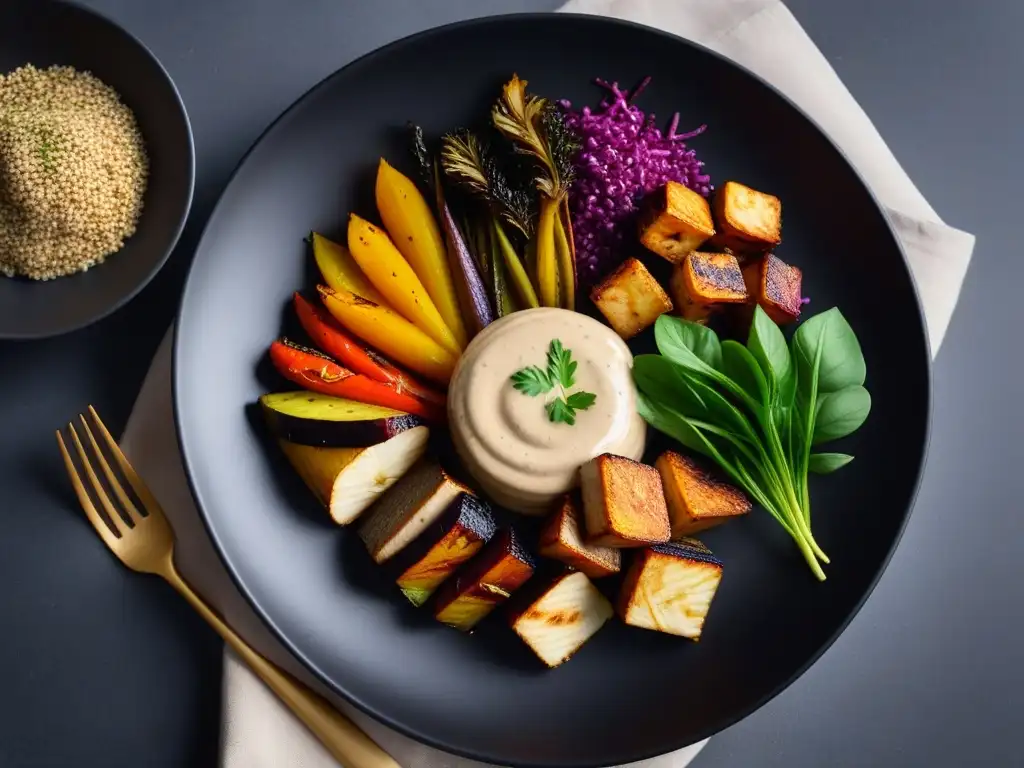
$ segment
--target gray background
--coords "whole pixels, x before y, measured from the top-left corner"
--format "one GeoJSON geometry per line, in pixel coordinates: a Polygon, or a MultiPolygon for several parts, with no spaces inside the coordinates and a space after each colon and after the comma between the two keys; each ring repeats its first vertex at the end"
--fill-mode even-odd
{"type": "MultiPolygon", "coordinates": [[[[1014,0],[790,0],[789,5],[851,89],[923,192],[948,222],[978,234],[978,245],[956,314],[935,367],[934,440],[921,494],[901,545],[874,595],[843,636],[808,673],[762,710],[713,739],[694,766],[898,766],[1023,765],[1017,740],[1024,728],[1024,578],[1021,513],[1024,479],[1019,343],[1017,328],[1024,280],[1019,173],[1023,151],[1024,4],[1014,0]]],[[[236,160],[269,121],[313,83],[356,56],[408,33],[477,14],[554,9],[557,0],[378,0],[374,3],[332,0],[85,0],[120,21],[151,46],[175,78],[189,109],[197,142],[197,200],[182,245],[158,279],[126,308],[93,328],[59,339],[28,344],[0,343],[0,666],[0,766],[171,767],[216,765],[221,645],[169,588],[129,574],[98,543],[78,514],[58,461],[51,432],[90,402],[120,431],[152,353],[172,316],[188,261],[203,221],[236,160]]]]}

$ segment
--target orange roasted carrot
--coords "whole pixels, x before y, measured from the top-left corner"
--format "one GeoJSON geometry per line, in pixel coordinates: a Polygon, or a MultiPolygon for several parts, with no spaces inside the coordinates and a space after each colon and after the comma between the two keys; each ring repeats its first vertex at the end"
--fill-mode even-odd
{"type": "Polygon", "coordinates": [[[361,374],[378,382],[398,385],[398,389],[430,403],[443,407],[446,400],[444,395],[423,384],[376,352],[368,348],[347,333],[333,316],[326,309],[314,304],[297,292],[294,295],[294,307],[301,325],[317,347],[357,374],[361,374]]]}
{"type": "Polygon", "coordinates": [[[384,383],[344,368],[328,356],[285,340],[274,341],[270,348],[270,358],[275,368],[281,375],[305,389],[327,395],[390,408],[437,421],[444,419],[444,409],[421,400],[401,390],[399,385],[392,382],[384,383]]]}

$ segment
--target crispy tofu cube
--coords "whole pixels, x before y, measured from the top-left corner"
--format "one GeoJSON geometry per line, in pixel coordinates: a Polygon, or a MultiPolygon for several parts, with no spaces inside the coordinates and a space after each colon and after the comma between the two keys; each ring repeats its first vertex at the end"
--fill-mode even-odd
{"type": "Polygon", "coordinates": [[[558,560],[592,578],[599,578],[618,573],[621,568],[621,551],[615,548],[590,545],[584,542],[580,524],[580,513],[575,501],[570,495],[565,495],[545,523],[540,536],[539,555],[558,560]]]}
{"type": "Polygon", "coordinates": [[[768,250],[781,243],[781,201],[775,196],[760,192],[734,181],[727,181],[715,193],[713,202],[715,227],[717,231],[717,243],[739,252],[768,250]]]}
{"type": "Polygon", "coordinates": [[[655,463],[662,479],[669,515],[672,539],[685,537],[723,522],[731,518],[748,514],[752,504],[740,490],[713,475],[694,460],[672,451],[664,451],[655,463]]]}
{"type": "Polygon", "coordinates": [[[750,297],[737,259],[733,254],[696,252],[689,253],[674,269],[669,283],[676,309],[683,318],[696,322],[706,322],[710,316],[727,305],[745,303],[750,297]]]}
{"type": "Polygon", "coordinates": [[[711,209],[706,199],[698,193],[677,182],[668,182],[652,194],[645,203],[640,220],[640,241],[648,249],[672,263],[678,263],[689,252],[695,250],[715,234],[711,209]]]}
{"type": "Polygon", "coordinates": [[[668,541],[671,533],[666,503],[660,475],[656,469],[622,456],[603,454],[581,466],[581,486],[587,535],[585,540],[587,544],[620,548],[639,547],[668,541]]]}
{"type": "Polygon", "coordinates": [[[629,625],[686,637],[696,641],[700,637],[705,619],[722,576],[722,564],[703,544],[693,539],[685,539],[677,543],[658,545],[644,550],[634,559],[621,588],[617,609],[622,620],[629,625]]]}
{"type": "Polygon", "coordinates": [[[460,493],[439,518],[385,565],[405,596],[416,606],[421,606],[450,575],[479,551],[495,532],[496,524],[490,505],[468,493],[460,493]]]}
{"type": "Polygon", "coordinates": [[[800,269],[784,262],[773,254],[769,253],[743,267],[743,274],[751,301],[759,305],[776,324],[783,325],[795,321],[799,316],[803,307],[802,294],[802,273],[800,269]]]}
{"type": "Polygon", "coordinates": [[[629,258],[599,284],[592,289],[590,297],[612,327],[622,338],[627,340],[654,323],[658,316],[673,309],[673,305],[663,288],[640,261],[634,258],[629,258]]]}
{"type": "Polygon", "coordinates": [[[505,528],[497,533],[480,552],[452,577],[440,587],[435,605],[435,617],[438,621],[467,632],[499,605],[503,603],[533,575],[535,564],[534,558],[523,546],[513,529],[505,528]]]}
{"type": "Polygon", "coordinates": [[[470,491],[466,487],[449,476],[436,461],[424,459],[416,465],[378,500],[363,519],[358,532],[376,563],[384,563],[399,552],[441,516],[450,503],[461,493],[470,491]]]}
{"type": "Polygon", "coordinates": [[[536,598],[529,601],[524,609],[515,613],[512,622],[512,629],[550,669],[565,662],[597,632],[615,614],[611,604],[591,582],[585,574],[580,572],[564,572],[543,587],[536,598]]]}

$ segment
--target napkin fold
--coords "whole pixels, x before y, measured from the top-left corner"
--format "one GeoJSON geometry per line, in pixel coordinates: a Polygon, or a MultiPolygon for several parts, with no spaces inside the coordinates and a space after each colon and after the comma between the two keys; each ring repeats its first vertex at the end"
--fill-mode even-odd
{"type": "MultiPolygon", "coordinates": [[[[811,115],[844,151],[883,203],[906,252],[924,307],[933,353],[938,349],[952,315],[973,249],[974,236],[944,224],[900,166],[868,118],[781,0],[570,0],[561,11],[607,15],[650,25],[698,42],[755,71],[811,115]]],[[[259,651],[284,668],[324,692],[279,645],[236,590],[206,534],[188,488],[174,424],[171,388],[171,335],[169,331],[153,361],[122,440],[122,448],[164,506],[178,536],[177,562],[184,577],[259,651]]],[[[222,765],[226,768],[330,768],[336,764],[315,739],[231,652],[226,650],[223,683],[222,765]]],[[[449,755],[409,740],[334,698],[334,702],[407,768],[466,768],[483,765],[449,755]]],[[[702,742],[668,755],[635,764],[647,768],[684,768],[707,742],[702,742]]]]}

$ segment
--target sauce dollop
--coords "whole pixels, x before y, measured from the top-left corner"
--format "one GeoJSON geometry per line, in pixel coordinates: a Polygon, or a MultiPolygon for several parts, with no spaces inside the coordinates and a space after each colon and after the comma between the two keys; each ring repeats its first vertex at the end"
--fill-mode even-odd
{"type": "Polygon", "coordinates": [[[644,449],[647,426],[637,412],[636,393],[631,374],[632,356],[626,344],[608,327],[588,316],[562,309],[542,308],[517,312],[491,324],[472,341],[460,359],[450,384],[448,400],[450,430],[458,453],[483,490],[500,505],[525,514],[545,514],[558,497],[578,485],[580,465],[605,452],[640,459],[644,449]],[[549,345],[557,338],[577,362],[574,384],[568,392],[591,392],[597,397],[590,409],[577,411],[574,425],[550,421],[545,405],[560,394],[558,386],[549,393],[531,397],[513,388],[511,375],[531,365],[545,369],[549,345]]]}

